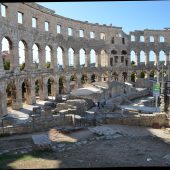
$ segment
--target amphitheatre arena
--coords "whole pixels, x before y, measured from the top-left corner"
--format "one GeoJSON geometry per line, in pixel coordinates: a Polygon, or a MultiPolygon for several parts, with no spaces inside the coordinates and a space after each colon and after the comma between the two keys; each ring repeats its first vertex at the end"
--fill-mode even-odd
{"type": "MultiPolygon", "coordinates": [[[[92,23],[80,21],[58,15],[52,10],[35,3],[27,3],[0,3],[0,72],[0,118],[1,122],[0,129],[0,156],[7,153],[27,153],[37,149],[41,150],[50,148],[55,152],[62,154],[75,148],[88,144],[89,150],[91,145],[96,145],[95,141],[114,140],[120,140],[127,136],[133,137],[137,140],[139,138],[145,138],[152,133],[164,140],[164,132],[166,132],[166,138],[169,143],[169,100],[166,104],[163,91],[155,108],[155,99],[152,92],[153,83],[159,80],[163,89],[165,82],[170,81],[170,29],[154,30],[147,29],[143,30],[136,30],[126,34],[121,27],[96,23],[92,23]],[[138,132],[133,133],[133,129],[129,130],[126,126],[135,126],[138,132]],[[70,146],[69,142],[75,142],[74,146],[70,146]],[[21,150],[16,148],[16,142],[18,147],[22,148],[21,150]],[[11,138],[11,145],[7,145],[11,138]],[[47,139],[47,134],[52,136],[47,139]],[[23,140],[20,144],[17,140],[23,140]],[[145,130],[140,130],[140,128],[146,128],[145,130]],[[158,130],[160,130],[159,135],[157,135],[158,130]],[[29,135],[22,138],[25,134],[29,135]],[[152,129],[150,132],[147,128],[152,129]],[[135,59],[131,58],[135,55],[135,59]],[[160,128],[164,128],[162,132],[160,128]],[[144,134],[139,135],[140,132],[144,134]]],[[[154,166],[160,165],[164,166],[170,164],[170,155],[166,163],[159,161],[149,164],[151,159],[147,158],[148,164],[135,162],[137,166],[153,165],[154,166]]],[[[81,164],[82,159],[77,165],[80,167],[114,166],[109,163],[100,164],[81,164]]],[[[125,161],[114,165],[116,166],[136,166],[125,161]]],[[[52,163],[51,167],[59,167],[61,166],[52,163]]],[[[70,167],[76,167],[74,164],[70,163],[70,167]]],[[[63,164],[61,167],[68,167],[63,164]]],[[[93,159],[92,154],[89,158],[93,159]]]]}

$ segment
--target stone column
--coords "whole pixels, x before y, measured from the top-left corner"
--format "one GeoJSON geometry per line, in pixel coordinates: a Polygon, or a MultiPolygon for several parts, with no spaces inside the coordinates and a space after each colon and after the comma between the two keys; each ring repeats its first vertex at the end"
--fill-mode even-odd
{"type": "Polygon", "coordinates": [[[90,51],[86,52],[85,59],[85,67],[89,67],[90,65],[90,52],[88,52],[90,51]]]}
{"type": "Polygon", "coordinates": [[[65,69],[69,69],[68,68],[69,63],[68,52],[64,51],[63,54],[63,65],[65,69]]]}
{"type": "Polygon", "coordinates": [[[12,107],[14,110],[18,110],[22,108],[23,107],[22,98],[22,84],[21,86],[19,80],[16,80],[16,87],[15,85],[16,89],[14,93],[16,94],[16,98],[14,99],[13,99],[12,103],[12,107]]]}
{"type": "MultiPolygon", "coordinates": [[[[97,66],[100,70],[101,66],[101,55],[98,51],[98,53],[96,53],[97,62],[96,63],[96,68],[97,66]]],[[[107,61],[106,60],[106,62],[107,62],[107,61]]]]}
{"type": "Polygon", "coordinates": [[[169,62],[169,52],[165,53],[165,64],[163,64],[167,66],[169,62]]]}
{"type": "Polygon", "coordinates": [[[68,93],[70,93],[70,76],[66,76],[66,82],[64,84],[65,88],[65,92],[68,93]]]}
{"type": "Polygon", "coordinates": [[[4,68],[2,56],[2,43],[0,41],[0,75],[5,73],[4,68]]]}
{"type": "Polygon", "coordinates": [[[29,45],[28,45],[26,50],[25,53],[25,69],[28,70],[32,70],[33,68],[33,56],[32,47],[29,45]]]}
{"type": "Polygon", "coordinates": [[[80,67],[80,57],[78,51],[76,51],[74,55],[74,67],[77,69],[81,68],[80,67]]]}
{"type": "Polygon", "coordinates": [[[41,69],[46,68],[46,64],[45,55],[45,47],[43,46],[41,46],[39,53],[39,61],[40,67],[41,69]]]}
{"type": "Polygon", "coordinates": [[[55,81],[54,79],[54,83],[52,85],[52,90],[51,88],[52,94],[52,96],[56,97],[59,93],[59,83],[57,77],[55,81]]]}
{"type": "Polygon", "coordinates": [[[159,61],[159,53],[155,53],[156,57],[155,58],[155,65],[158,65],[159,61]]]}
{"type": "Polygon", "coordinates": [[[149,54],[145,52],[145,66],[148,66],[149,64],[149,54]]]}
{"type": "Polygon", "coordinates": [[[28,84],[26,95],[26,103],[30,105],[35,104],[36,103],[35,88],[35,83],[33,79],[31,79],[30,84],[28,84]]]}
{"type": "Polygon", "coordinates": [[[56,46],[52,48],[54,49],[51,51],[51,64],[50,68],[53,68],[55,70],[53,71],[58,71],[58,67],[57,54],[56,46]]]}
{"type": "Polygon", "coordinates": [[[6,97],[6,91],[4,82],[0,82],[0,117],[6,115],[7,114],[7,110],[6,97]]]}
{"type": "Polygon", "coordinates": [[[46,81],[43,79],[41,79],[40,87],[39,92],[40,99],[45,101],[46,100],[48,99],[48,89],[46,81]]]}
{"type": "Polygon", "coordinates": [[[11,66],[11,70],[15,70],[13,71],[18,72],[20,70],[19,63],[19,53],[18,44],[15,40],[15,42],[13,42],[12,50],[11,63],[10,68],[11,66]]]}
{"type": "Polygon", "coordinates": [[[127,82],[131,82],[131,74],[128,70],[127,75],[127,82]]]}
{"type": "Polygon", "coordinates": [[[140,53],[139,52],[135,52],[136,62],[137,67],[140,63],[140,53]]]}

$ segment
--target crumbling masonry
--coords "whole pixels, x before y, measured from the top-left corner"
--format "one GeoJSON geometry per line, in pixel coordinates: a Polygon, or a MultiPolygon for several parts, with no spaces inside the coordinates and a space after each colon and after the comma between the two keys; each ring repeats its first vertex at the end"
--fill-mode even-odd
{"type": "Polygon", "coordinates": [[[0,115],[7,114],[7,94],[6,90],[10,85],[12,100],[12,109],[18,109],[22,108],[23,100],[23,83],[24,81],[25,95],[25,99],[28,104],[34,104],[36,101],[36,90],[35,92],[36,81],[39,85],[39,96],[41,100],[46,100],[48,97],[48,80],[52,78],[51,87],[51,92],[53,96],[55,96],[60,93],[69,93],[73,84],[76,87],[81,87],[83,82],[100,81],[109,81],[113,79],[122,82],[126,81],[130,82],[132,73],[136,73],[136,79],[140,77],[141,72],[145,71],[145,78],[149,78],[150,72],[156,70],[156,65],[159,61],[159,52],[163,51],[165,55],[164,70],[167,71],[167,66],[169,62],[170,46],[170,29],[158,30],[152,30],[136,31],[132,32],[128,35],[124,33],[121,27],[117,27],[88,23],[88,21],[83,22],[71,19],[55,14],[55,11],[46,8],[35,3],[1,3],[0,14],[0,42],[2,43],[3,38],[7,39],[9,43],[10,63],[10,70],[5,70],[4,67],[2,53],[2,44],[0,44],[0,115]],[[19,49],[18,47],[21,40],[23,42],[25,49],[25,66],[23,70],[20,70],[19,57],[19,49]],[[38,49],[39,64],[37,68],[33,60],[33,46],[36,45],[38,49]],[[46,53],[45,48],[47,45],[50,49],[51,57],[51,63],[49,68],[46,67],[46,53]],[[58,67],[58,47],[62,52],[62,61],[63,59],[62,69],[58,67]],[[130,55],[133,50],[136,56],[136,66],[131,67],[131,62],[130,55]],[[80,50],[83,50],[85,55],[85,61],[84,66],[80,65],[80,50]],[[154,63],[149,61],[149,54],[151,50],[155,53],[155,59],[154,63]],[[142,50],[145,56],[145,63],[140,63],[140,54],[142,50]],[[69,56],[70,48],[72,49],[73,63],[71,67],[69,56]],[[18,23],[18,17],[19,13],[22,17],[22,22],[18,23]],[[59,87],[59,79],[62,78],[63,87],[59,87]],[[95,58],[95,62],[92,62],[91,53],[94,53],[95,58]],[[36,21],[36,25],[32,25],[32,20],[36,21]],[[68,27],[72,32],[68,32],[68,27]],[[74,79],[70,78],[74,75],[74,79]]]}

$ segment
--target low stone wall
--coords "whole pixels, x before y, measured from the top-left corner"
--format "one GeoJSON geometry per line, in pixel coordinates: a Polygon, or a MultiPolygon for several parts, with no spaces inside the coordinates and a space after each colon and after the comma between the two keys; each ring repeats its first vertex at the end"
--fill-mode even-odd
{"type": "Polygon", "coordinates": [[[138,117],[124,117],[116,118],[118,117],[112,118],[106,118],[105,123],[108,124],[119,124],[139,126],[153,127],[153,125],[158,123],[160,127],[161,126],[165,126],[165,127],[169,126],[169,121],[166,114],[164,113],[155,113],[153,114],[142,114],[138,117]]]}
{"type": "Polygon", "coordinates": [[[72,125],[72,116],[61,117],[56,115],[53,116],[53,117],[45,119],[38,119],[38,118],[31,122],[29,122],[24,124],[7,126],[3,128],[1,126],[0,130],[0,134],[20,134],[36,132],[44,131],[55,126],[61,126],[68,125],[72,125]]]}

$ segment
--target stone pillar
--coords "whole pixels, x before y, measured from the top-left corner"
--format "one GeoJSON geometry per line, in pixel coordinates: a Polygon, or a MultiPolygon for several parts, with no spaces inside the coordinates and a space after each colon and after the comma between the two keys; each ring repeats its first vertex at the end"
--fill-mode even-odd
{"type": "Polygon", "coordinates": [[[74,67],[77,69],[81,68],[80,67],[80,57],[78,51],[76,51],[74,55],[74,67]]]}
{"type": "Polygon", "coordinates": [[[90,65],[90,53],[88,52],[86,52],[85,59],[85,67],[89,67],[90,65]]]}
{"type": "Polygon", "coordinates": [[[167,66],[169,62],[169,52],[165,53],[165,64],[163,64],[167,66]]]}
{"type": "Polygon", "coordinates": [[[69,63],[68,52],[64,51],[63,54],[63,65],[65,69],[68,69],[69,63]]]}
{"type": "Polygon", "coordinates": [[[41,46],[39,53],[39,59],[40,67],[41,69],[46,68],[46,64],[45,55],[45,47],[43,46],[41,46]]]}
{"type": "Polygon", "coordinates": [[[47,82],[43,79],[41,79],[40,87],[39,92],[40,100],[44,100],[44,101],[48,99],[48,91],[47,82]]]}
{"type": "Polygon", "coordinates": [[[140,63],[140,53],[139,52],[135,52],[136,62],[137,67],[140,63]]]}
{"type": "Polygon", "coordinates": [[[155,65],[158,65],[159,61],[159,53],[155,53],[156,57],[155,58],[155,65]]]}
{"type": "MultiPolygon", "coordinates": [[[[97,62],[96,63],[96,68],[97,66],[100,70],[101,66],[101,54],[100,53],[96,53],[97,62]]],[[[107,61],[106,60],[106,62],[107,62],[107,61]]]]}
{"type": "Polygon", "coordinates": [[[30,105],[35,104],[36,103],[35,88],[35,84],[34,80],[31,80],[30,84],[28,84],[26,95],[26,103],[30,105]]]}
{"type": "Polygon", "coordinates": [[[5,73],[4,68],[2,56],[2,43],[0,41],[0,75],[5,73]]]}
{"type": "Polygon", "coordinates": [[[78,88],[82,87],[81,86],[81,75],[78,74],[77,76],[77,80],[78,88]]]}
{"type": "Polygon", "coordinates": [[[70,76],[66,76],[66,81],[64,87],[65,85],[65,91],[66,93],[70,93],[70,76]]]}
{"type": "Polygon", "coordinates": [[[32,70],[33,68],[33,56],[32,47],[29,45],[28,45],[26,50],[25,53],[25,70],[32,70]]]}
{"type": "Polygon", "coordinates": [[[0,117],[6,115],[7,114],[7,110],[6,97],[6,91],[4,82],[0,82],[0,117]]]}
{"type": "Polygon", "coordinates": [[[20,82],[18,80],[16,83],[16,87],[15,85],[16,89],[14,93],[16,94],[16,98],[12,100],[12,109],[17,110],[21,109],[23,107],[22,98],[22,86],[20,86],[20,82]]]}
{"type": "Polygon", "coordinates": [[[128,70],[127,75],[127,82],[131,82],[131,74],[128,70]]]}
{"type": "Polygon", "coordinates": [[[54,83],[53,83],[51,88],[52,96],[56,97],[59,93],[59,83],[57,77],[55,81],[54,79],[54,83]]]}
{"type": "Polygon", "coordinates": [[[13,71],[18,72],[20,70],[19,63],[19,54],[18,43],[15,41],[14,43],[13,41],[12,51],[11,55],[12,53],[11,60],[11,65],[10,63],[11,70],[15,70],[13,71]]]}
{"type": "Polygon", "coordinates": [[[149,53],[146,53],[145,51],[145,66],[148,66],[149,64],[149,53]]]}
{"type": "Polygon", "coordinates": [[[53,47],[53,50],[51,52],[51,64],[50,68],[53,68],[55,70],[53,71],[58,71],[58,65],[57,56],[57,52],[56,47],[53,47]]]}

